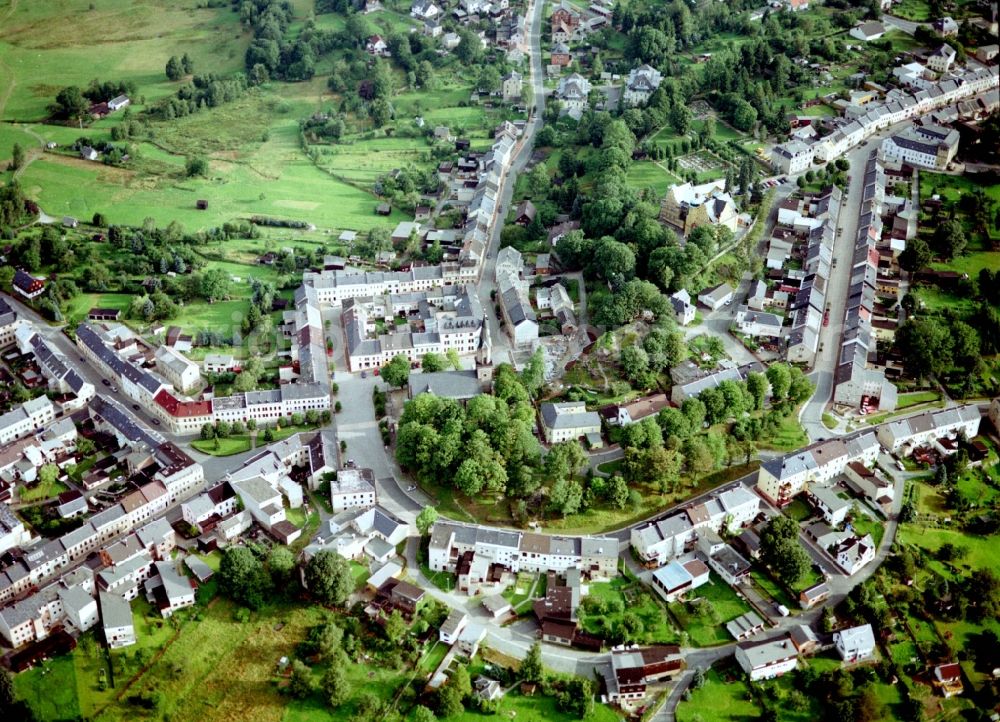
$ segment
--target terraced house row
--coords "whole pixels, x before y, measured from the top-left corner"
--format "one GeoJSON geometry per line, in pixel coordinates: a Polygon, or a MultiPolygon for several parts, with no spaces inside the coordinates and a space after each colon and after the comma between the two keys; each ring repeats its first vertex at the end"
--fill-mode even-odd
{"type": "Polygon", "coordinates": [[[613,537],[561,536],[539,534],[438,520],[431,532],[428,562],[432,570],[454,572],[460,559],[468,553],[472,555],[470,561],[480,558],[487,569],[495,565],[514,573],[522,571],[538,573],[545,572],[563,573],[569,569],[576,569],[592,578],[609,578],[617,575],[618,541],[613,537]]]}
{"type": "Polygon", "coordinates": [[[311,380],[314,373],[325,373],[325,349],[317,355],[315,339],[322,330],[314,329],[307,324],[298,336],[307,343],[298,345],[299,360],[299,382],[282,384],[278,389],[245,392],[211,399],[192,400],[179,395],[170,384],[132,359],[128,350],[119,351],[112,340],[95,327],[85,323],[77,327],[77,344],[87,359],[119,385],[123,393],[163,421],[171,432],[177,434],[195,434],[207,423],[255,420],[259,423],[273,423],[292,414],[313,410],[328,410],[331,404],[328,379],[311,380]]]}

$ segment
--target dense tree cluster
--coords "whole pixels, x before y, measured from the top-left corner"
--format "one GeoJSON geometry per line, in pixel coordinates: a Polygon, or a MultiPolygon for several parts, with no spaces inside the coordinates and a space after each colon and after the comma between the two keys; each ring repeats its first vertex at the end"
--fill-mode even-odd
{"type": "Polygon", "coordinates": [[[482,395],[472,398],[464,409],[458,402],[423,393],[407,403],[400,421],[397,439],[397,460],[426,484],[449,480],[466,495],[475,495],[485,492],[518,494],[531,486],[531,479],[541,450],[533,435],[534,413],[527,390],[510,365],[498,366],[494,383],[494,396],[482,395]]]}
{"type": "Polygon", "coordinates": [[[296,586],[292,584],[294,577],[295,560],[290,550],[283,546],[267,547],[251,543],[246,545],[230,546],[224,551],[219,570],[220,590],[233,600],[251,609],[260,609],[274,596],[293,592],[296,586]]]}
{"type": "Polygon", "coordinates": [[[777,515],[769,520],[761,531],[760,540],[761,560],[772,569],[775,575],[787,588],[792,588],[803,577],[810,567],[811,562],[800,541],[798,524],[792,518],[782,515],[777,515]]]}

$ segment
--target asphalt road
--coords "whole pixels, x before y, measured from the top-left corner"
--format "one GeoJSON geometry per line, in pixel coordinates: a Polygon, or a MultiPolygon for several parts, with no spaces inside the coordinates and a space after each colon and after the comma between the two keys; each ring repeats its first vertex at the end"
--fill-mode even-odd
{"type": "Polygon", "coordinates": [[[508,338],[501,330],[491,294],[494,288],[495,262],[506,217],[510,206],[517,177],[524,170],[532,155],[535,135],[542,126],[546,94],[540,48],[543,2],[535,0],[529,11],[528,50],[530,57],[530,75],[529,80],[532,90],[532,102],[524,132],[517,145],[509,168],[502,178],[486,256],[482,264],[478,293],[487,319],[494,349],[494,363],[513,362],[512,351],[508,338]]]}

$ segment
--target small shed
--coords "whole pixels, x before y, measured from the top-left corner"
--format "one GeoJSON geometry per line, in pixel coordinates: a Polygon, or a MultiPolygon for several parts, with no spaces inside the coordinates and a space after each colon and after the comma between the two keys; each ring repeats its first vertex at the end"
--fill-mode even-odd
{"type": "Polygon", "coordinates": [[[199,210],[208,210],[208,200],[202,199],[196,200],[196,208],[199,210]]]}
{"type": "Polygon", "coordinates": [[[78,220],[75,217],[67,216],[62,218],[62,225],[67,228],[77,228],[79,224],[78,220]]]}
{"type": "Polygon", "coordinates": [[[384,202],[378,204],[375,211],[377,215],[385,216],[389,216],[391,213],[391,206],[388,202],[384,202]]]}

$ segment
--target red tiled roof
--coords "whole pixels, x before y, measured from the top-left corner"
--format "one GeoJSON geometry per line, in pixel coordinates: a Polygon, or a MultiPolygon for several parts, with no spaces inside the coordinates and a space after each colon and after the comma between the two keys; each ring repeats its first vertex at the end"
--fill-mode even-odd
{"type": "Polygon", "coordinates": [[[180,401],[165,389],[161,389],[154,399],[156,403],[166,410],[171,416],[178,417],[185,417],[208,416],[212,414],[211,402],[206,400],[198,401],[180,401]]]}

